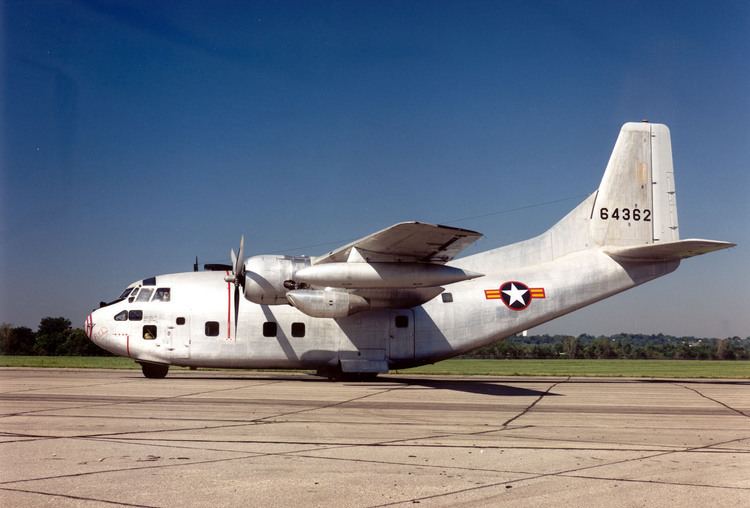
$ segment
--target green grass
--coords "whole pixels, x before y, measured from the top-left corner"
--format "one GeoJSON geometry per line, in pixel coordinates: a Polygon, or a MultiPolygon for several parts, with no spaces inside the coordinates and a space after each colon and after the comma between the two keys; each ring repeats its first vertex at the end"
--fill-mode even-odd
{"type": "Polygon", "coordinates": [[[543,376],[587,376],[632,377],[697,378],[750,378],[750,361],[709,361],[687,360],[499,360],[451,359],[434,364],[403,370],[404,373],[451,375],[543,376]]]}
{"type": "Polygon", "coordinates": [[[141,368],[132,359],[120,357],[93,357],[71,356],[10,356],[0,355],[0,367],[24,367],[47,368],[95,368],[120,369],[141,368]]]}
{"type": "MultiPolygon", "coordinates": [[[[750,378],[750,361],[707,361],[685,360],[500,360],[450,359],[435,364],[392,372],[406,374],[447,375],[545,376],[590,376],[623,377],[692,378],[750,378]]],[[[82,357],[6,356],[0,355],[0,367],[75,368],[140,369],[132,359],[117,357],[82,357]]]]}

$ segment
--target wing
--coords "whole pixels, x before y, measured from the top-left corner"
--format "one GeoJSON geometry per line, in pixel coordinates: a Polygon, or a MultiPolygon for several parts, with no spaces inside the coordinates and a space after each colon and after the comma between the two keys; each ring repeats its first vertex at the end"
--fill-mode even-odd
{"type": "Polygon", "coordinates": [[[456,255],[481,237],[480,233],[460,228],[416,222],[401,222],[346,245],[314,259],[313,264],[354,261],[377,262],[414,262],[443,264],[453,259],[456,255]]]}

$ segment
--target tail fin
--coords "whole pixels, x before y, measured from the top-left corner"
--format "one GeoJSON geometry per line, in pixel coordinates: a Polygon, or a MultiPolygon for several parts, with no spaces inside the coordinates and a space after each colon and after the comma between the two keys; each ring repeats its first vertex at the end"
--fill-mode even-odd
{"type": "Polygon", "coordinates": [[[620,247],[678,241],[679,237],[670,133],[668,127],[662,124],[638,123],[626,123],[621,130],[595,198],[591,213],[589,237],[594,245],[620,247]]]}
{"type": "Polygon", "coordinates": [[[651,262],[684,258],[734,246],[732,243],[707,240],[680,240],[677,213],[670,133],[666,125],[643,123],[624,123],[598,189],[541,237],[549,242],[551,257],[561,256],[578,250],[599,247],[612,256],[623,260],[651,262]]]}

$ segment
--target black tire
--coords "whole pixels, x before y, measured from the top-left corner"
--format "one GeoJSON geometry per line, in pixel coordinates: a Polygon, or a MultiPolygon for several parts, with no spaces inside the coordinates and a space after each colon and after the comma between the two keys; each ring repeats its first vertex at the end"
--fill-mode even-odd
{"type": "Polygon", "coordinates": [[[141,363],[142,373],[146,378],[155,379],[160,379],[165,378],[167,374],[169,369],[169,365],[167,364],[141,363]]]}

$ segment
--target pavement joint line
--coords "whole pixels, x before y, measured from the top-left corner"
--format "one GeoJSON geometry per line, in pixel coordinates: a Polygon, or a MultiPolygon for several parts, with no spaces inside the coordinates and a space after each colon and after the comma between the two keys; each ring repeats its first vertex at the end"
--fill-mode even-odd
{"type": "MultiPolygon", "coordinates": [[[[72,478],[88,476],[99,474],[114,473],[145,470],[190,466],[242,460],[248,458],[253,458],[261,455],[253,453],[252,454],[240,457],[231,457],[219,459],[214,459],[198,461],[187,461],[180,463],[152,465],[100,470],[41,477],[21,479],[8,481],[0,481],[0,489],[6,488],[2,486],[20,483],[32,482],[65,478],[72,478]]],[[[244,452],[247,454],[251,452],[244,452]]]]}
{"type": "MultiPolygon", "coordinates": [[[[218,448],[198,447],[181,445],[165,444],[158,444],[150,442],[144,443],[133,441],[124,442],[116,439],[93,439],[92,441],[108,442],[126,445],[146,446],[150,446],[166,448],[171,448],[184,450],[205,451],[239,453],[247,455],[245,458],[261,457],[292,452],[262,452],[244,451],[218,448]]],[[[323,444],[317,445],[314,443],[298,443],[313,447],[311,448],[296,450],[293,452],[313,451],[336,448],[335,446],[323,444]]],[[[286,443],[268,443],[271,444],[288,444],[286,443]]]]}
{"type": "Polygon", "coordinates": [[[243,423],[238,423],[230,425],[209,426],[177,429],[156,429],[148,431],[135,431],[86,435],[78,437],[102,437],[132,434],[141,434],[193,430],[208,430],[265,424],[272,423],[265,420],[286,416],[291,414],[295,414],[340,406],[350,402],[390,392],[390,391],[402,389],[402,387],[394,387],[345,400],[319,406],[305,408],[300,410],[277,414],[253,419],[243,423]]]}
{"type": "MultiPolygon", "coordinates": [[[[289,456],[321,460],[338,460],[354,462],[368,462],[418,467],[425,467],[474,471],[520,474],[532,474],[529,478],[518,479],[513,481],[527,480],[547,476],[565,475],[559,473],[535,473],[477,468],[464,468],[459,466],[441,465],[429,465],[358,459],[351,459],[336,457],[322,457],[311,455],[303,455],[304,453],[360,447],[360,444],[332,445],[331,446],[317,445],[312,449],[293,450],[282,452],[252,452],[230,451],[236,453],[245,453],[242,457],[227,458],[204,461],[195,461],[178,464],[167,464],[151,466],[130,468],[112,469],[52,477],[0,482],[0,485],[22,482],[43,480],[75,476],[81,476],[135,470],[161,468],[239,460],[279,456],[289,456]]],[[[140,444],[146,446],[158,446],[206,451],[215,451],[207,448],[184,447],[169,445],[160,445],[131,442],[127,444],[140,444]]],[[[654,455],[592,466],[596,467],[663,455],[675,452],[671,451],[654,455]]],[[[483,485],[469,490],[488,487],[492,485],[483,485]]],[[[590,467],[568,470],[572,472],[589,468],[590,467]]],[[[374,443],[369,446],[382,446],[382,443],[374,443]]],[[[501,482],[494,485],[501,485],[508,482],[501,482]]],[[[448,494],[430,496],[439,497],[448,494]]],[[[115,442],[122,442],[115,438],[115,442]]],[[[468,448],[482,448],[473,446],[468,448]]],[[[90,438],[95,441],[100,439],[90,438]]],[[[228,450],[219,450],[225,452],[228,450]]]]}
{"type": "Polygon", "coordinates": [[[57,387],[53,385],[46,386],[39,388],[30,388],[18,390],[12,390],[4,391],[0,392],[0,395],[12,394],[16,393],[21,394],[29,392],[53,389],[60,390],[75,389],[95,387],[100,386],[119,385],[139,382],[135,380],[133,381],[126,381],[124,382],[120,381],[116,382],[100,383],[93,384],[87,385],[81,385],[61,387],[57,387]]]}
{"type": "MultiPolygon", "coordinates": [[[[462,435],[466,436],[486,434],[496,432],[503,429],[492,429],[475,432],[463,433],[446,433],[414,438],[401,439],[386,441],[380,444],[393,444],[401,442],[416,441],[428,439],[436,439],[450,437],[458,435],[462,435]]],[[[503,428],[505,428],[515,420],[528,412],[545,396],[557,385],[570,379],[569,377],[565,380],[553,383],[520,413],[501,424],[503,428]]]]}
{"type": "Polygon", "coordinates": [[[679,482],[673,482],[661,480],[655,480],[631,478],[616,478],[595,476],[567,474],[560,474],[561,477],[586,479],[597,480],[605,480],[625,482],[636,483],[643,483],[664,485],[677,486],[682,486],[706,488],[736,490],[745,491],[750,491],[750,487],[720,485],[706,484],[679,482]]]}
{"type": "Polygon", "coordinates": [[[4,487],[0,487],[0,490],[40,495],[50,497],[58,497],[75,500],[84,501],[88,501],[98,503],[109,504],[119,506],[125,506],[141,508],[159,508],[158,506],[154,505],[135,504],[109,500],[105,499],[85,497],[58,493],[21,489],[4,487]]]}
{"type": "Polygon", "coordinates": [[[517,419],[523,416],[531,410],[539,402],[555,387],[562,383],[567,382],[571,379],[569,375],[568,378],[562,381],[551,384],[544,393],[540,394],[536,400],[535,400],[520,413],[513,417],[505,421],[502,425],[507,426],[517,419]]]}
{"type": "MultiPolygon", "coordinates": [[[[340,406],[350,402],[390,392],[390,391],[403,389],[405,388],[400,386],[386,389],[341,401],[311,408],[306,408],[301,410],[258,418],[245,422],[237,423],[229,425],[207,426],[189,428],[169,429],[156,429],[145,431],[134,431],[111,433],[93,434],[74,436],[43,436],[47,439],[59,439],[75,437],[78,438],[87,438],[108,437],[131,434],[136,435],[140,434],[185,431],[194,430],[210,430],[264,424],[269,424],[266,420],[270,418],[276,418],[291,414],[297,414],[303,412],[340,406]]],[[[210,393],[216,391],[225,391],[226,389],[207,391],[197,393],[210,393]]],[[[156,400],[172,399],[177,397],[163,397],[156,400]]],[[[105,405],[114,406],[120,403],[110,403],[105,405]]],[[[91,407],[98,407],[102,405],[95,405],[91,407]]],[[[274,381],[272,383],[282,382],[280,381],[274,381]]],[[[147,401],[152,401],[155,399],[150,399],[147,401]]]]}
{"type": "MultiPolygon", "coordinates": [[[[152,442],[205,443],[252,444],[289,445],[304,445],[358,447],[428,448],[482,449],[492,450],[496,449],[505,450],[573,451],[644,452],[654,452],[673,451],[691,453],[695,451],[686,450],[682,447],[674,447],[668,450],[651,448],[608,448],[591,446],[587,447],[577,446],[559,446],[555,447],[543,446],[523,446],[489,445],[484,446],[413,443],[384,441],[368,443],[348,443],[326,442],[296,441],[237,440],[180,439],[160,438],[140,438],[136,437],[116,438],[109,438],[71,436],[70,439],[80,439],[96,441],[118,442],[123,444],[140,442],[145,445],[152,442]]],[[[695,450],[703,453],[738,453],[730,450],[717,450],[711,448],[703,450],[695,450]]],[[[750,453],[749,450],[740,453],[750,453]]],[[[415,441],[421,439],[415,437],[415,441]]]]}
{"type": "MultiPolygon", "coordinates": [[[[49,411],[93,408],[132,404],[139,404],[156,402],[175,399],[224,391],[228,391],[250,387],[261,386],[282,382],[281,380],[274,380],[266,383],[247,385],[239,387],[228,388],[183,394],[165,397],[141,398],[137,400],[126,400],[114,402],[107,402],[70,407],[61,408],[57,407],[23,412],[11,413],[0,415],[0,419],[15,416],[22,416],[43,413],[49,411]]],[[[122,383],[106,383],[109,384],[124,384],[122,383]]],[[[129,381],[128,383],[133,383],[138,381],[129,381]]],[[[10,394],[15,392],[6,392],[10,394]]]]}
{"type": "Polygon", "coordinates": [[[344,405],[355,401],[364,399],[391,392],[397,390],[405,389],[407,387],[399,386],[397,387],[392,387],[345,400],[304,409],[295,411],[285,412],[256,419],[256,421],[260,422],[274,418],[278,418],[286,416],[324,409],[328,409],[344,405]]]}
{"type": "MultiPolygon", "coordinates": [[[[534,480],[539,478],[548,477],[573,477],[570,473],[615,465],[649,459],[681,452],[686,450],[673,450],[637,457],[577,468],[561,471],[542,474],[531,477],[512,480],[517,482],[534,480]]],[[[377,508],[410,502],[420,501],[453,495],[497,486],[505,484],[512,483],[512,481],[506,481],[493,484],[482,485],[475,487],[457,490],[445,493],[415,498],[374,506],[370,508],[377,508]]],[[[718,444],[725,444],[742,440],[746,438],[740,438],[726,441],[718,444]]],[[[712,445],[703,445],[705,446],[689,448],[695,450],[705,448],[712,445]]],[[[617,478],[606,478],[606,480],[613,481],[625,481],[617,478]]],[[[721,486],[713,486],[716,487],[725,488],[721,486]]]]}
{"type": "Polygon", "coordinates": [[[688,386],[678,383],[674,383],[675,385],[691,391],[704,398],[720,405],[740,415],[745,417],[750,418],[750,415],[723,402],[708,396],[704,394],[698,390],[688,386]]]}
{"type": "MultiPolygon", "coordinates": [[[[512,483],[516,483],[524,481],[532,481],[540,478],[551,477],[572,477],[572,475],[565,475],[564,472],[552,472],[550,473],[537,474],[532,476],[499,482],[461,489],[455,490],[448,492],[402,500],[378,505],[374,505],[368,508],[378,508],[411,502],[413,503],[433,499],[479,490],[495,487],[512,483]]],[[[610,463],[570,470],[565,472],[573,472],[590,468],[591,467],[600,467],[633,461],[634,460],[640,460],[668,454],[674,452],[667,452],[641,457],[611,462],[610,463]]],[[[619,480],[615,478],[606,478],[606,480],[615,481],[619,480]]]]}

